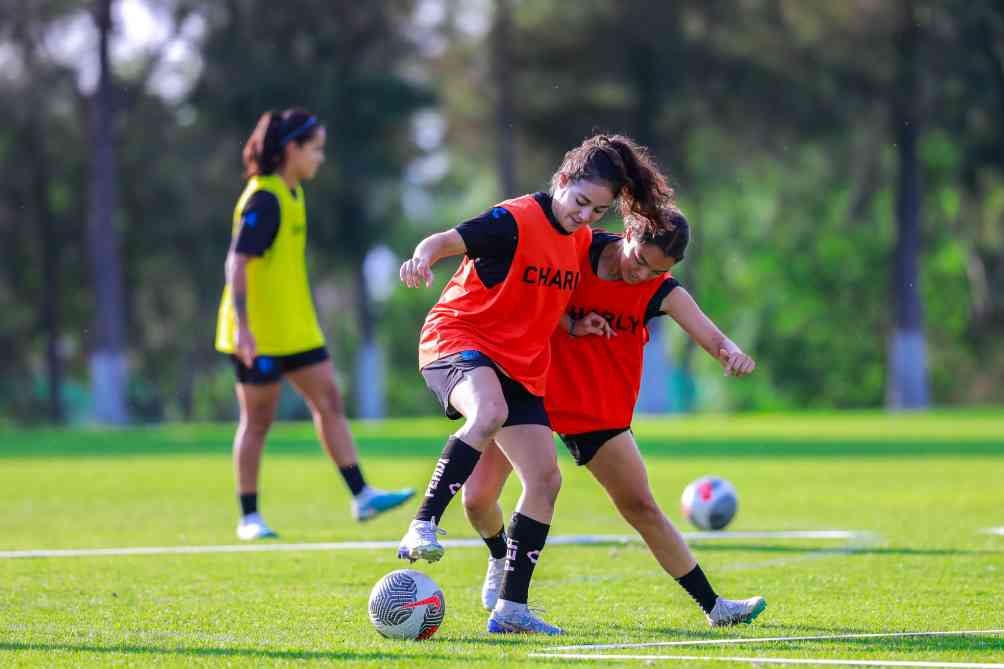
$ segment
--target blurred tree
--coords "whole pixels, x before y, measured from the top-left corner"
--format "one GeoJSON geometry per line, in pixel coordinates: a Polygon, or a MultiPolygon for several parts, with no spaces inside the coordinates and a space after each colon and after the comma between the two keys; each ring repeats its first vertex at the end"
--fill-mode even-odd
{"type": "Polygon", "coordinates": [[[126,395],[127,378],[125,305],[119,231],[117,225],[118,191],[115,155],[115,128],[117,112],[109,53],[109,43],[112,31],[112,0],[97,0],[94,9],[94,20],[98,29],[98,85],[90,100],[89,136],[91,161],[90,168],[88,223],[87,229],[88,251],[95,292],[95,310],[90,360],[92,393],[95,410],[95,418],[98,422],[119,424],[127,422],[126,395]]]}
{"type": "Polygon", "coordinates": [[[342,266],[355,287],[354,301],[360,344],[355,386],[359,406],[375,404],[358,394],[367,392],[372,375],[380,374],[373,311],[362,263],[367,251],[378,242],[391,236],[401,216],[399,190],[403,169],[417,152],[411,134],[411,114],[434,100],[421,78],[419,40],[408,29],[415,10],[412,0],[368,4],[349,1],[292,0],[278,13],[267,0],[228,1],[223,8],[209,2],[210,31],[205,40],[205,66],[190,103],[207,133],[207,141],[218,158],[217,167],[231,163],[231,169],[203,175],[217,184],[232,184],[230,196],[207,200],[202,223],[217,244],[218,264],[222,267],[229,227],[227,214],[239,189],[239,153],[241,143],[262,111],[302,105],[317,113],[327,127],[333,168],[321,169],[315,186],[310,187],[311,251],[315,276],[331,277],[342,266]]]}

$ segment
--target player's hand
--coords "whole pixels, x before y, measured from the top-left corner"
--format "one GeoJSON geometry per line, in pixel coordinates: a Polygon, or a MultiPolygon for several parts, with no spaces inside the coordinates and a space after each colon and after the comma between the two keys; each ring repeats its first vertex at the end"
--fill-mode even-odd
{"type": "Polygon", "coordinates": [[[755,361],[750,357],[737,348],[731,351],[723,348],[719,352],[718,358],[724,368],[724,375],[738,377],[747,375],[753,372],[756,367],[755,361]]]}
{"type": "Polygon", "coordinates": [[[616,333],[607,320],[600,315],[594,312],[590,313],[574,322],[572,335],[578,337],[589,335],[604,336],[608,338],[616,336],[616,333]]]}
{"type": "Polygon", "coordinates": [[[419,257],[413,257],[403,263],[399,272],[401,281],[409,288],[415,288],[419,287],[423,284],[427,287],[431,286],[433,275],[431,268],[427,260],[419,257]]]}
{"type": "Polygon", "coordinates": [[[235,339],[235,354],[247,368],[252,368],[257,354],[255,338],[248,327],[244,326],[238,328],[235,339]]]}

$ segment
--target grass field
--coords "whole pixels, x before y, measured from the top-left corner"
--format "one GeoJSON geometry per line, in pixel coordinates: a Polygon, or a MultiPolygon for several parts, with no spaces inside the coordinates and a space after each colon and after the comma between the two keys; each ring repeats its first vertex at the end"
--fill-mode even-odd
{"type": "MultiPolygon", "coordinates": [[[[638,655],[667,666],[728,664],[663,660],[664,656],[786,658],[820,663],[834,660],[1004,664],[1004,537],[982,530],[1004,526],[1004,411],[888,416],[875,414],[715,417],[639,422],[635,426],[658,498],[674,522],[689,531],[678,510],[679,493],[688,481],[708,472],[725,476],[740,490],[740,511],[730,530],[850,530],[863,532],[856,540],[744,539],[695,541],[692,548],[719,592],[730,597],[765,595],[769,607],[752,627],[710,631],[696,607],[639,543],[549,547],[537,569],[531,600],[546,608],[546,618],[568,630],[558,639],[488,637],[478,597],[487,552],[482,548],[449,548],[443,562],[418,567],[440,583],[447,600],[447,620],[429,642],[393,642],[377,636],[365,616],[369,589],[382,574],[402,566],[391,549],[25,558],[0,557],[0,666],[202,665],[239,666],[311,662],[373,667],[480,666],[642,666],[638,655]],[[978,631],[966,636],[873,637],[568,651],[612,656],[598,661],[533,657],[561,646],[959,630],[978,631]]],[[[0,551],[233,545],[236,514],[229,453],[232,425],[112,430],[0,432],[0,551]]],[[[362,525],[350,521],[346,489],[317,446],[310,425],[282,425],[272,435],[264,463],[261,510],[286,543],[398,540],[410,519],[411,506],[362,525]]],[[[366,475],[375,485],[423,487],[451,424],[429,420],[355,426],[366,475]]],[[[633,535],[590,476],[561,454],[564,483],[551,535],[633,535]]],[[[456,503],[441,523],[452,539],[474,537],[456,503]]],[[[510,482],[504,502],[508,513],[518,493],[518,483],[510,482]]]]}

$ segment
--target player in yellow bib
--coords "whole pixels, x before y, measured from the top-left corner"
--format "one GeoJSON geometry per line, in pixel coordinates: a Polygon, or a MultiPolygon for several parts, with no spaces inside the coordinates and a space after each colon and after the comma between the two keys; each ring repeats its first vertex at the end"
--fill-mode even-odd
{"type": "Polygon", "coordinates": [[[232,239],[226,262],[226,283],[219,308],[216,335],[216,349],[229,355],[235,370],[240,419],[233,446],[237,490],[242,516],[236,532],[245,541],[276,536],[258,512],[258,476],[266,435],[272,424],[279,398],[281,377],[285,376],[310,406],[317,434],[327,454],[338,467],[353,496],[351,507],[354,517],[361,522],[402,504],[414,494],[411,489],[389,492],[367,486],[359,467],[357,450],[348,427],[333,368],[317,318],[309,286],[305,258],[307,223],[304,194],[301,182],[313,178],[324,159],[325,129],[315,116],[300,108],[263,114],[243,150],[246,184],[233,212],[232,239]]]}

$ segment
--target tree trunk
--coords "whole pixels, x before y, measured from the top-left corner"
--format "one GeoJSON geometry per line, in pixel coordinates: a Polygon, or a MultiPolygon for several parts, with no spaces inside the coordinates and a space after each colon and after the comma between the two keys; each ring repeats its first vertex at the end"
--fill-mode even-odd
{"type": "Polygon", "coordinates": [[[383,353],[375,336],[375,323],[372,298],[362,260],[356,264],[356,285],[358,316],[360,328],[360,346],[357,353],[356,384],[356,393],[359,417],[366,419],[381,419],[386,417],[385,393],[385,378],[386,374],[383,353]]]}
{"type": "Polygon", "coordinates": [[[121,424],[128,421],[125,391],[127,381],[123,287],[118,234],[115,224],[117,205],[117,189],[114,147],[114,106],[109,57],[109,42],[111,30],[111,0],[99,0],[94,16],[99,30],[100,71],[98,87],[91,101],[90,129],[91,141],[91,162],[89,192],[88,243],[95,292],[96,310],[90,366],[95,419],[100,423],[121,424]]]}
{"type": "Polygon", "coordinates": [[[60,288],[59,260],[61,253],[61,238],[54,230],[53,213],[49,204],[49,191],[50,171],[42,129],[33,123],[31,129],[35,151],[32,163],[34,170],[33,181],[35,212],[37,217],[43,278],[40,320],[46,335],[46,364],[48,387],[49,421],[55,424],[63,423],[64,413],[62,402],[63,364],[59,341],[60,337],[59,302],[60,288]]]}
{"type": "Polygon", "coordinates": [[[897,240],[894,255],[893,288],[895,307],[895,328],[889,344],[889,366],[886,398],[889,409],[922,409],[929,405],[926,362],[926,349],[923,325],[923,309],[920,297],[918,263],[920,248],[920,169],[917,153],[919,135],[917,105],[917,31],[912,0],[904,0],[905,15],[897,37],[898,67],[898,85],[893,100],[892,117],[896,125],[899,166],[899,179],[897,197],[897,240]]]}
{"type": "MultiPolygon", "coordinates": [[[[648,323],[650,339],[645,348],[643,370],[637,408],[638,412],[658,414],[671,412],[680,403],[670,395],[670,385],[674,370],[668,351],[666,328],[662,318],[655,318],[648,323]]],[[[655,154],[655,116],[661,108],[661,92],[656,52],[649,44],[636,44],[631,47],[630,59],[634,89],[637,102],[634,110],[635,122],[630,133],[642,144],[649,147],[655,154]]],[[[628,9],[627,20],[635,15],[628,9]]]]}
{"type": "Polygon", "coordinates": [[[492,43],[493,69],[497,94],[496,115],[498,175],[502,198],[508,198],[516,195],[516,187],[514,132],[515,121],[514,117],[511,40],[512,14],[512,0],[496,0],[492,43]]]}

